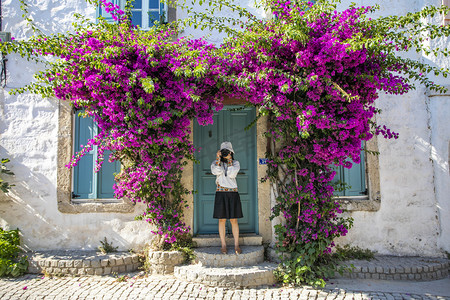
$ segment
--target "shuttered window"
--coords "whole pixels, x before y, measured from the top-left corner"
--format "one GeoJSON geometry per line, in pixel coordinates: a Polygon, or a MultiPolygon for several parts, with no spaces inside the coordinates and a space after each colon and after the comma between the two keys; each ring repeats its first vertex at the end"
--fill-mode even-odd
{"type": "Polygon", "coordinates": [[[346,184],[345,190],[341,191],[335,191],[334,194],[336,196],[363,196],[367,195],[367,192],[365,176],[365,164],[364,151],[361,151],[361,162],[358,164],[353,163],[351,170],[343,167],[344,166],[335,167],[336,172],[333,182],[336,183],[340,182],[346,184]]]}
{"type": "MultiPolygon", "coordinates": [[[[133,7],[131,9],[131,20],[132,24],[138,26],[143,29],[147,29],[153,26],[155,22],[166,23],[167,21],[167,5],[162,2],[158,0],[136,0],[132,3],[133,7]]],[[[113,23],[114,21],[110,13],[107,13],[103,7],[100,4],[97,10],[98,16],[104,17],[106,21],[113,23]]],[[[119,5],[124,11],[125,7],[125,0],[110,0],[115,5],[119,5]]]]}
{"type": "MultiPolygon", "coordinates": [[[[120,162],[117,161],[113,163],[108,162],[110,151],[105,151],[105,160],[99,172],[95,173],[94,170],[95,163],[97,159],[97,147],[93,147],[95,148],[81,158],[78,164],[73,170],[73,193],[72,198],[77,199],[110,199],[114,198],[113,186],[115,182],[114,178],[116,173],[120,172],[120,162]]],[[[75,116],[74,149],[76,153],[81,150],[81,145],[86,145],[89,139],[92,139],[98,132],[98,128],[91,117],[81,118],[76,112],[75,116]]]]}

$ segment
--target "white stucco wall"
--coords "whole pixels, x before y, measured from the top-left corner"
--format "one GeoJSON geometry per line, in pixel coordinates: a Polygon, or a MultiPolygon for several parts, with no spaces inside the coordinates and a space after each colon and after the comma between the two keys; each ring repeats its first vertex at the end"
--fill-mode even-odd
{"type": "MultiPolygon", "coordinates": [[[[8,73],[7,87],[0,91],[0,157],[10,157],[9,167],[16,175],[9,180],[16,185],[8,195],[0,194],[0,226],[4,228],[17,228],[21,230],[24,247],[35,250],[52,249],[94,249],[101,245],[99,241],[105,237],[121,250],[125,250],[143,245],[151,239],[149,225],[142,221],[134,221],[134,217],[144,210],[142,206],[136,207],[135,213],[123,214],[90,213],[80,214],[63,214],[58,211],[56,197],[56,180],[58,113],[58,102],[54,99],[43,99],[37,95],[26,94],[15,96],[7,94],[10,89],[21,87],[30,82],[33,75],[39,68],[35,63],[28,62],[17,55],[8,55],[7,69],[8,73]]],[[[75,11],[89,16],[95,16],[95,8],[88,6],[84,0],[37,0],[28,2],[36,24],[45,32],[63,32],[71,29],[75,11]]],[[[31,34],[22,20],[19,1],[15,0],[2,1],[3,13],[3,30],[11,32],[16,39],[23,39],[31,34]]]]}
{"type": "MultiPolygon", "coordinates": [[[[219,32],[218,30],[208,31],[208,28],[202,31],[200,27],[196,29],[192,26],[188,26],[181,32],[180,36],[186,37],[197,38],[202,38],[211,43],[216,45],[220,45],[227,36],[227,34],[223,32],[219,32]]],[[[255,5],[255,0],[234,0],[233,3],[238,6],[245,8],[260,19],[264,19],[270,17],[264,9],[255,5]]],[[[230,9],[226,9],[224,6],[222,11],[216,11],[214,15],[218,17],[229,18],[236,18],[236,14],[230,9]]],[[[185,10],[178,8],[177,13],[177,19],[186,19],[191,16],[185,10]]],[[[208,7],[206,3],[202,5],[198,5],[198,0],[193,7],[197,11],[204,11],[208,7]]],[[[238,26],[233,27],[239,30],[241,29],[238,26]]]]}
{"type": "MultiPolygon", "coordinates": [[[[380,153],[379,162],[381,197],[381,205],[378,212],[354,212],[350,214],[354,219],[354,226],[346,237],[339,239],[340,244],[348,243],[373,250],[382,254],[442,256],[450,247],[450,213],[450,182],[448,169],[449,125],[449,97],[442,96],[430,98],[424,87],[418,86],[416,90],[402,96],[380,95],[376,105],[384,111],[377,117],[378,123],[385,124],[393,130],[399,132],[400,136],[398,140],[377,139],[380,153]]],[[[441,0],[367,1],[355,1],[360,5],[372,5],[378,3],[381,7],[380,14],[403,15],[412,10],[417,11],[427,5],[441,5],[441,0]]],[[[443,67],[449,67],[448,59],[419,57],[415,54],[408,54],[423,61],[443,67]]],[[[449,38],[442,38],[436,44],[449,47],[449,38]]],[[[446,78],[434,78],[440,84],[446,84],[446,78]]],[[[443,22],[438,15],[433,21],[437,23],[443,22]]]]}
{"type": "MultiPolygon", "coordinates": [[[[380,209],[374,212],[362,211],[350,213],[355,220],[349,234],[338,241],[342,244],[349,243],[384,254],[440,256],[443,250],[450,252],[450,177],[449,169],[450,113],[450,96],[429,97],[423,86],[403,96],[380,95],[377,105],[384,111],[378,118],[379,122],[400,133],[399,140],[388,140],[378,139],[381,201],[380,209]]],[[[0,157],[8,156],[12,160],[9,166],[16,174],[11,180],[15,185],[10,196],[0,195],[0,226],[22,229],[24,245],[31,249],[92,249],[100,245],[99,241],[106,237],[123,250],[144,244],[151,239],[148,223],[135,221],[133,217],[141,211],[143,207],[137,207],[135,213],[127,214],[86,213],[82,214],[63,214],[58,211],[56,200],[56,177],[58,106],[56,101],[27,94],[13,97],[7,93],[11,88],[21,87],[32,80],[32,74],[40,68],[33,63],[27,62],[16,55],[8,55],[8,87],[0,91],[0,157]]],[[[87,6],[84,0],[31,0],[35,22],[47,32],[69,31],[74,12],[95,16],[95,9],[87,6]]],[[[409,10],[417,10],[428,4],[440,4],[440,0],[358,0],[357,5],[369,5],[378,4],[382,7],[380,14],[404,14],[409,10]]],[[[12,32],[13,36],[20,39],[30,34],[22,20],[18,0],[3,0],[3,30],[12,32]]],[[[422,59],[441,66],[449,67],[449,59],[423,57],[422,59]]],[[[206,34],[188,27],[182,35],[200,37],[206,34]]],[[[219,45],[224,36],[213,32],[207,39],[219,45]]],[[[238,0],[240,6],[253,7],[253,1],[238,0]]],[[[448,46],[449,39],[442,39],[437,43],[448,46]]],[[[187,14],[178,10],[177,17],[182,18],[187,14]]],[[[265,17],[264,11],[257,11],[258,16],[265,17]]],[[[343,1],[343,7],[351,1],[343,1]]]]}

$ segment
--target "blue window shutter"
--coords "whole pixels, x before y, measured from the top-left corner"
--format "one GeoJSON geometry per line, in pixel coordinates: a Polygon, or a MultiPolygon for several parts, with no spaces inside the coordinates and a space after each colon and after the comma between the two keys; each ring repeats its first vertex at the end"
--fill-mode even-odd
{"type": "Polygon", "coordinates": [[[358,164],[353,163],[352,168],[350,169],[343,168],[344,180],[349,186],[345,191],[345,196],[360,196],[364,195],[366,191],[365,184],[364,152],[362,150],[361,157],[361,162],[358,164]]]}
{"type": "Polygon", "coordinates": [[[365,163],[364,152],[365,151],[361,150],[361,162],[358,164],[353,163],[352,168],[348,169],[341,166],[333,166],[333,169],[337,172],[333,180],[335,183],[339,181],[346,184],[346,189],[340,192],[336,191],[334,193],[335,196],[361,196],[367,194],[366,188],[365,177],[365,163]]]}
{"type": "MultiPolygon", "coordinates": [[[[97,17],[101,16],[105,18],[105,20],[109,23],[115,23],[114,19],[113,19],[111,14],[105,11],[104,7],[102,7],[99,3],[99,5],[97,8],[97,17]]],[[[110,0],[114,5],[118,5],[120,4],[120,0],[110,0]]]]}
{"type": "MultiPolygon", "coordinates": [[[[78,198],[85,199],[91,199],[96,198],[94,170],[95,154],[95,150],[92,150],[82,157],[75,168],[73,173],[74,177],[74,193],[78,198]]],[[[75,151],[77,152],[81,150],[80,145],[86,145],[89,139],[93,138],[95,134],[94,129],[95,131],[93,120],[92,118],[87,118],[79,117],[77,112],[75,118],[75,151]]]]}
{"type": "MultiPolygon", "coordinates": [[[[334,176],[333,183],[337,183],[340,182],[340,183],[344,182],[343,177],[342,166],[333,166],[332,169],[336,171],[335,178],[334,176]]],[[[344,196],[344,191],[339,191],[335,190],[334,193],[335,196],[344,196]]]]}
{"type": "Polygon", "coordinates": [[[108,161],[111,151],[105,151],[104,156],[105,160],[102,167],[98,173],[98,189],[97,187],[98,198],[114,198],[114,193],[113,186],[115,182],[115,174],[120,173],[120,162],[118,161],[111,163],[108,161]]]}
{"type": "MultiPolygon", "coordinates": [[[[77,199],[97,199],[114,198],[113,186],[115,182],[115,174],[119,173],[121,166],[119,160],[111,164],[108,160],[111,152],[106,150],[104,154],[105,160],[98,174],[94,172],[94,166],[97,159],[97,147],[93,147],[95,148],[82,157],[73,171],[74,181],[73,189],[77,199]]],[[[92,139],[98,132],[97,126],[93,121],[93,117],[79,117],[77,112],[75,119],[75,129],[74,148],[76,152],[80,151],[81,149],[80,145],[86,145],[89,139],[92,139]]]]}

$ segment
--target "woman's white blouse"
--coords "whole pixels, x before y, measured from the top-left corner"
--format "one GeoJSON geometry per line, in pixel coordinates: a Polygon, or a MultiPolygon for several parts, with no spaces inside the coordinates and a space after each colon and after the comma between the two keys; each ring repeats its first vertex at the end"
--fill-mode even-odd
{"type": "Polygon", "coordinates": [[[216,160],[212,162],[211,167],[211,171],[215,176],[216,174],[216,185],[227,188],[237,188],[236,177],[240,169],[240,165],[238,161],[234,160],[233,160],[232,164],[226,164],[227,170],[227,176],[225,176],[225,170],[223,165],[224,163],[223,162],[219,162],[216,160]]]}

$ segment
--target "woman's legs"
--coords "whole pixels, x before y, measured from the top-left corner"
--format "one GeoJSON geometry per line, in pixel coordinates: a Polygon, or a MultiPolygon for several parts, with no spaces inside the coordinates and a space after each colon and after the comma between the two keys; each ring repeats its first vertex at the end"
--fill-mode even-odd
{"type": "Polygon", "coordinates": [[[230,222],[232,226],[232,231],[234,239],[235,248],[236,252],[239,248],[240,251],[239,244],[239,231],[238,220],[236,219],[230,219],[230,222]]]}
{"type": "Polygon", "coordinates": [[[219,235],[221,243],[221,245],[222,249],[226,248],[225,230],[226,219],[219,219],[219,235]]]}

